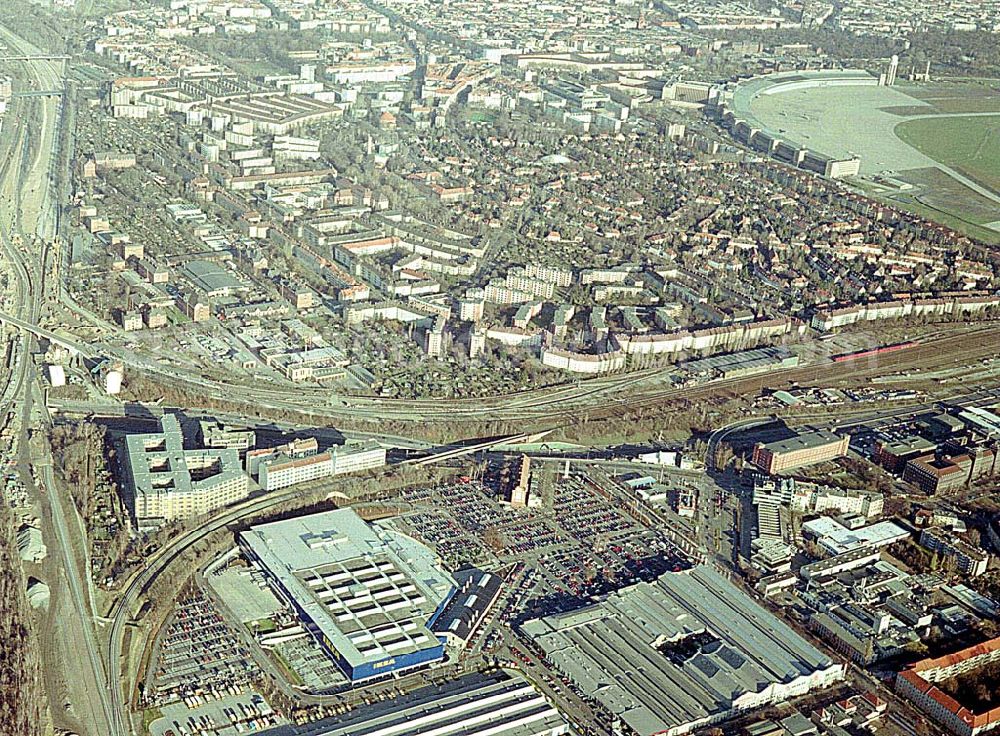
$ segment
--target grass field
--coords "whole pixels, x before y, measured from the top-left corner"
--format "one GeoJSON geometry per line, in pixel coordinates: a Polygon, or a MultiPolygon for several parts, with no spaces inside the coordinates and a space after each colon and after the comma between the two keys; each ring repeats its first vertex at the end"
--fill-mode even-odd
{"type": "Polygon", "coordinates": [[[899,138],[934,160],[951,167],[995,192],[1000,193],[1000,114],[993,116],[933,118],[929,117],[905,121],[896,126],[895,133],[899,138]]]}
{"type": "Polygon", "coordinates": [[[899,178],[917,186],[916,199],[925,205],[939,211],[956,213],[968,222],[979,225],[988,225],[1000,219],[1000,206],[994,201],[971,189],[939,168],[930,168],[905,171],[899,174],[899,178]]]}
{"type": "Polygon", "coordinates": [[[985,228],[957,215],[934,208],[921,203],[912,197],[905,196],[901,197],[889,197],[890,201],[899,208],[958,231],[989,245],[1000,246],[1000,235],[997,231],[985,228]]]}

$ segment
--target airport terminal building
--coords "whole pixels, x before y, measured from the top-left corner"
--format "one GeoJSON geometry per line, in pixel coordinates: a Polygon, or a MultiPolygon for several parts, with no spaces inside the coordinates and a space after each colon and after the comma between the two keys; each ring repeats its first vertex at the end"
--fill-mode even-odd
{"type": "Polygon", "coordinates": [[[771,129],[756,118],[751,111],[752,102],[759,97],[766,97],[814,88],[879,86],[880,79],[861,69],[779,72],[743,80],[722,93],[718,111],[722,122],[736,140],[756,151],[797,168],[813,172],[834,179],[859,175],[862,161],[856,156],[838,156],[806,144],[789,131],[771,129]]]}
{"type": "Polygon", "coordinates": [[[428,665],[444,659],[444,643],[431,629],[453,596],[457,586],[451,575],[442,569],[434,552],[406,535],[365,523],[352,509],[342,509],[254,526],[239,535],[239,544],[248,561],[260,567],[274,592],[296,613],[304,627],[331,656],[352,684],[428,665]]]}

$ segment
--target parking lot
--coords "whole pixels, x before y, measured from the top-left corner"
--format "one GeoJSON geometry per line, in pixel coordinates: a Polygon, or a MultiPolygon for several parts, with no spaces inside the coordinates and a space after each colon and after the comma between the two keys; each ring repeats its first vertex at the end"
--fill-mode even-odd
{"type": "Polygon", "coordinates": [[[150,670],[153,674],[152,681],[146,688],[145,697],[149,706],[160,706],[180,700],[189,706],[197,706],[209,701],[248,692],[252,684],[263,676],[248,651],[225,623],[212,603],[199,592],[183,598],[177,605],[173,617],[161,634],[154,649],[154,658],[150,670]]]}
{"type": "Polygon", "coordinates": [[[514,509],[501,505],[495,498],[496,492],[482,483],[470,482],[407,492],[406,499],[419,509],[400,518],[396,524],[436,549],[450,570],[472,565],[496,566],[514,557],[561,544],[560,536],[547,515],[524,509],[514,509]]]}
{"type": "MultiPolygon", "coordinates": [[[[502,576],[506,582],[498,603],[492,608],[459,660],[453,651],[446,666],[468,667],[479,661],[528,668],[536,680],[556,676],[535,657],[527,655],[514,633],[519,621],[579,607],[626,585],[654,579],[665,572],[685,569],[689,563],[650,514],[637,513],[634,491],[603,473],[565,477],[543,466],[536,470],[546,487],[546,503],[536,508],[514,508],[499,502],[497,489],[478,481],[406,490],[403,496],[407,512],[383,522],[435,548],[451,572],[474,565],[502,576]]],[[[304,632],[290,636],[299,623],[289,611],[275,611],[275,602],[252,571],[237,565],[217,570],[209,576],[212,589],[226,601],[222,608],[235,627],[246,626],[264,638],[277,667],[258,666],[246,648],[254,645],[225,626],[217,611],[200,595],[183,600],[162,639],[162,650],[153,664],[156,674],[150,705],[184,702],[193,711],[210,699],[248,690],[263,670],[313,692],[336,693],[348,703],[352,698],[373,697],[383,686],[351,690],[333,663],[304,632]],[[196,686],[190,674],[195,667],[202,672],[196,686]]],[[[438,668],[412,675],[417,684],[441,674],[438,668]]],[[[553,680],[551,689],[562,687],[553,680]]]]}
{"type": "Polygon", "coordinates": [[[149,729],[151,736],[227,736],[256,731],[287,723],[286,719],[280,718],[258,694],[232,695],[191,709],[179,702],[161,707],[162,717],[152,722],[149,729]]]}
{"type": "MultiPolygon", "coordinates": [[[[456,563],[475,561],[479,565],[492,563],[494,567],[512,564],[522,565],[511,579],[515,587],[505,600],[505,608],[499,614],[501,621],[512,621],[575,608],[602,594],[642,580],[652,580],[665,572],[683,570],[690,563],[664,534],[637,521],[627,512],[626,491],[607,477],[574,476],[554,479],[552,486],[553,503],[550,508],[513,509],[496,501],[496,490],[477,481],[409,492],[406,498],[417,509],[396,519],[394,524],[437,549],[451,569],[457,569],[456,563]]],[[[486,635],[483,647],[488,652],[498,644],[499,637],[486,635]]]]}
{"type": "Polygon", "coordinates": [[[474,537],[466,534],[457,521],[450,517],[433,512],[420,512],[407,516],[406,523],[417,536],[435,548],[447,567],[451,568],[488,563],[493,557],[485,546],[474,537]]]}

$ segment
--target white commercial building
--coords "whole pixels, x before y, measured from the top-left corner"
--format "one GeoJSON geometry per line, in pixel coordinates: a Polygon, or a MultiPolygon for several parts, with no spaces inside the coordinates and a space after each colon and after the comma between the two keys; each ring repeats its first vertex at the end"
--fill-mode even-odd
{"type": "Polygon", "coordinates": [[[258,483],[264,490],[273,491],[293,485],[331,477],[333,473],[333,459],[329,452],[325,452],[314,455],[298,458],[283,456],[268,462],[261,462],[259,468],[258,483]]]}
{"type": "Polygon", "coordinates": [[[892,521],[880,522],[856,529],[850,529],[834,519],[826,516],[803,523],[801,527],[803,534],[814,539],[819,546],[829,555],[839,555],[862,547],[877,548],[885,547],[909,537],[910,533],[892,521]]]}
{"type": "Polygon", "coordinates": [[[541,693],[521,676],[511,671],[492,675],[471,675],[449,681],[438,687],[429,687],[383,702],[357,708],[344,715],[301,726],[285,726],[263,732],[261,736],[411,736],[415,734],[438,734],[450,736],[559,736],[570,733],[569,724],[541,693]]]}
{"type": "Polygon", "coordinates": [[[353,683],[427,666],[444,658],[444,643],[430,628],[458,589],[453,577],[442,568],[435,553],[410,537],[381,526],[367,524],[352,509],[341,509],[254,526],[239,535],[239,544],[248,560],[260,567],[274,593],[295,612],[303,626],[353,683]]]}
{"type": "Polygon", "coordinates": [[[248,467],[255,468],[259,486],[269,491],[344,474],[382,467],[386,462],[386,449],[373,440],[360,445],[347,445],[333,448],[322,453],[315,453],[315,440],[306,444],[312,450],[298,451],[290,448],[302,445],[287,445],[272,453],[248,455],[248,467]]]}
{"type": "Polygon", "coordinates": [[[161,432],[126,436],[126,455],[124,463],[128,493],[131,497],[134,515],[140,527],[149,527],[176,520],[193,517],[246,498],[249,492],[249,478],[241,469],[238,451],[234,449],[212,449],[184,450],[180,425],[175,415],[166,413],[160,421],[161,432]]]}

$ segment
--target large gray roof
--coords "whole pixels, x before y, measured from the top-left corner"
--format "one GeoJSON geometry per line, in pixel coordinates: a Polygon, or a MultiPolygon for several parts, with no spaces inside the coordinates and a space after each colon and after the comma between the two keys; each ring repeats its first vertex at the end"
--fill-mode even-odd
{"type": "Polygon", "coordinates": [[[545,736],[568,732],[568,725],[555,708],[523,678],[512,673],[491,676],[471,675],[448,682],[442,687],[428,687],[393,700],[364,707],[344,715],[301,726],[285,726],[263,732],[262,736],[403,736],[419,736],[423,734],[446,734],[450,736],[475,736],[482,733],[491,736],[545,736]]]}
{"type": "Polygon", "coordinates": [[[612,595],[604,602],[581,610],[526,622],[523,629],[545,650],[548,656],[573,681],[641,735],[667,731],[689,723],[703,722],[731,710],[743,694],[764,692],[771,684],[787,684],[836,665],[779,619],[765,610],[707,564],[681,574],[668,573],[653,583],[640,583],[612,595]]]}
{"type": "Polygon", "coordinates": [[[838,442],[842,439],[840,435],[829,431],[820,430],[811,432],[797,434],[791,437],[770,442],[762,445],[763,448],[774,453],[784,453],[807,449],[812,449],[838,442]]]}
{"type": "Polygon", "coordinates": [[[388,529],[370,526],[351,509],[341,509],[258,525],[240,534],[240,540],[313,622],[325,638],[352,667],[439,646],[438,638],[427,627],[433,614],[452,594],[456,586],[453,577],[440,567],[435,552],[407,536],[388,529]]]}
{"type": "Polygon", "coordinates": [[[184,449],[182,429],[175,414],[166,413],[160,420],[161,432],[126,436],[126,459],[135,497],[163,493],[186,493],[199,492],[218,484],[222,484],[244,475],[239,459],[238,451],[234,449],[184,449]],[[219,471],[196,479],[192,477],[191,468],[215,463],[219,471]]]}

